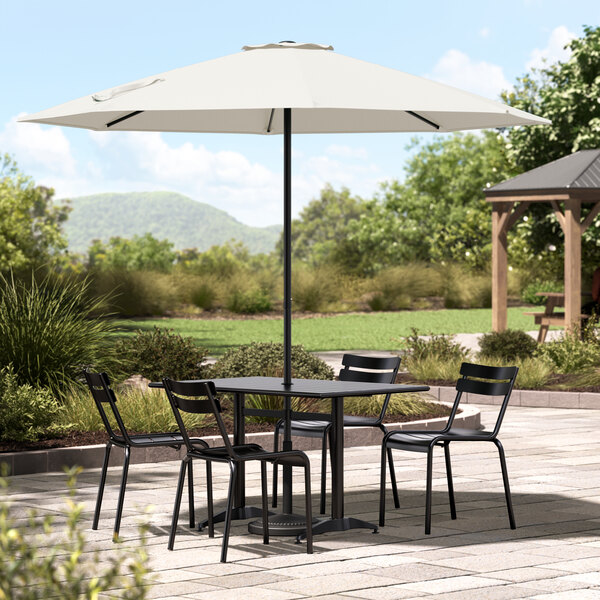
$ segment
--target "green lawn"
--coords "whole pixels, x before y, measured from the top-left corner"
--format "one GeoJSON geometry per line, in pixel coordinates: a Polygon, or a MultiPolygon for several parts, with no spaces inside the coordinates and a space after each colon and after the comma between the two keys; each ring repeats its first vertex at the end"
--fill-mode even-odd
{"type": "MultiPolygon", "coordinates": [[[[491,309],[473,309],[451,310],[407,311],[388,313],[355,314],[295,319],[292,326],[293,344],[301,344],[309,351],[368,349],[393,350],[399,347],[397,339],[410,334],[412,326],[417,328],[421,334],[436,333],[468,333],[487,332],[491,330],[491,309]]],[[[170,328],[181,335],[193,337],[198,345],[206,347],[211,354],[219,355],[225,352],[228,348],[256,341],[282,341],[282,319],[215,320],[207,319],[131,319],[118,321],[126,335],[138,329],[148,330],[155,326],[170,328]]],[[[525,308],[508,308],[508,327],[515,329],[532,330],[536,328],[531,317],[522,315],[525,308]]]]}

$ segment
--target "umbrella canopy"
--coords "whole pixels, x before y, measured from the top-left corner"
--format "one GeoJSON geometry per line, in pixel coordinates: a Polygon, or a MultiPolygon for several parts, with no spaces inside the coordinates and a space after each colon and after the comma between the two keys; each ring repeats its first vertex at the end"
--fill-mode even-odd
{"type": "Polygon", "coordinates": [[[338,54],[328,45],[285,43],[246,47],[239,53],[173,70],[75,100],[20,119],[25,121],[101,130],[249,133],[258,134],[283,134],[283,108],[291,108],[294,114],[293,133],[400,132],[443,132],[460,130],[550,123],[547,120],[470,93],[419,77],[338,54]]]}
{"type": "Polygon", "coordinates": [[[334,53],[331,46],[282,42],[275,44],[244,47],[242,52],[166,72],[75,100],[44,111],[23,117],[20,121],[59,125],[97,130],[284,134],[284,385],[291,386],[291,133],[418,132],[440,132],[521,125],[548,124],[547,120],[479,96],[419,77],[334,53]]]}

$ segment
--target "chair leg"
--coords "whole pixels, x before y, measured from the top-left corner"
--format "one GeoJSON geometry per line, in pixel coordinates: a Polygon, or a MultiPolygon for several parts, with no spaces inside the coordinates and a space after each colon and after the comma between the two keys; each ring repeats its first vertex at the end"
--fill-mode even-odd
{"type": "Polygon", "coordinates": [[[306,464],[305,467],[305,510],[306,530],[307,554],[313,554],[312,514],[311,485],[310,465],[306,464]]]}
{"type": "Polygon", "coordinates": [[[109,442],[106,446],[103,465],[102,469],[95,510],[92,528],[93,530],[97,530],[98,526],[104,489],[107,475],[107,471],[112,444],[109,442]]]}
{"type": "MultiPolygon", "coordinates": [[[[394,465],[391,448],[388,448],[387,453],[390,474],[390,478],[392,486],[392,490],[394,502],[394,505],[396,509],[400,508],[399,496],[398,491],[394,465]]],[[[387,428],[382,424],[380,424],[379,427],[385,436],[388,432],[387,428]]]]}
{"type": "Polygon", "coordinates": [[[450,453],[449,448],[449,442],[445,442],[444,445],[445,460],[446,466],[446,471],[448,487],[449,498],[451,517],[453,520],[457,518],[456,511],[453,482],[450,453]]]}
{"type": "Polygon", "coordinates": [[[432,481],[433,459],[433,447],[429,447],[427,455],[426,498],[425,532],[426,535],[429,535],[431,530],[432,495],[432,481]]]}
{"type": "MultiPolygon", "coordinates": [[[[386,488],[386,448],[385,442],[382,445],[381,455],[380,476],[380,496],[379,519],[379,526],[383,527],[385,524],[385,506],[386,502],[385,498],[386,488]]],[[[391,451],[391,448],[388,448],[387,450],[391,451]]]]}
{"type": "Polygon", "coordinates": [[[188,492],[189,514],[189,523],[190,529],[195,529],[195,517],[194,494],[193,471],[193,460],[188,461],[188,492]]]}
{"type": "Polygon", "coordinates": [[[224,521],[224,531],[222,545],[221,557],[220,561],[225,563],[227,554],[229,537],[230,534],[232,511],[234,490],[235,486],[235,480],[237,469],[237,465],[234,463],[230,463],[230,476],[226,509],[224,521]]]}
{"type": "Polygon", "coordinates": [[[208,519],[208,532],[209,538],[214,538],[214,506],[213,499],[212,476],[212,466],[210,461],[206,461],[206,475],[207,497],[208,519]]]}
{"type": "Polygon", "coordinates": [[[502,444],[497,438],[493,440],[498,449],[501,466],[504,485],[506,501],[509,519],[510,527],[512,529],[516,529],[516,525],[514,515],[511,495],[508,475],[504,451],[502,444]]]}
{"type": "MultiPolygon", "coordinates": [[[[273,477],[272,500],[272,507],[276,509],[278,500],[277,496],[278,490],[278,466],[276,462],[273,465],[273,477]]],[[[273,451],[278,453],[279,445],[279,422],[275,425],[274,438],[274,444],[273,451]]]]}
{"type": "Polygon", "coordinates": [[[187,463],[190,459],[186,457],[181,462],[180,470],[172,518],[171,527],[168,544],[168,550],[173,550],[181,503],[185,478],[187,463]]]}
{"type": "Polygon", "coordinates": [[[269,544],[268,514],[268,506],[267,483],[267,464],[265,461],[261,461],[261,483],[262,505],[262,516],[263,538],[263,544],[269,544]]]}
{"type": "Polygon", "coordinates": [[[320,514],[325,514],[326,510],[326,492],[327,470],[327,457],[328,437],[329,439],[329,447],[331,451],[332,446],[331,443],[331,428],[324,430],[322,441],[321,477],[320,504],[320,508],[319,510],[320,514]]]}
{"type": "Polygon", "coordinates": [[[113,535],[113,541],[117,541],[120,529],[120,524],[122,516],[125,493],[131,451],[130,447],[126,447],[123,468],[121,485],[118,502],[113,535]]]}

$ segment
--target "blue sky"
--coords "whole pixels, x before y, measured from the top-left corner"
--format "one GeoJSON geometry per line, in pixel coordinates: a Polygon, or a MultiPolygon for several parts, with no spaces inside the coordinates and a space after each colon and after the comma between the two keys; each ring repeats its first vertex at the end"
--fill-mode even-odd
{"type": "MultiPolygon", "coordinates": [[[[36,182],[54,187],[59,198],[102,192],[160,190],[174,190],[224,209],[244,223],[261,226],[281,222],[282,170],[281,137],[204,134],[115,133],[109,137],[74,129],[16,123],[17,115],[38,111],[84,95],[167,70],[240,51],[242,45],[291,40],[332,44],[336,52],[434,79],[495,99],[533,66],[567,57],[562,47],[573,36],[582,36],[583,26],[600,24],[600,2],[594,0],[421,1],[348,0],[291,2],[251,1],[214,2],[174,0],[167,2],[129,0],[93,2],[78,0],[0,0],[0,45],[2,89],[0,96],[0,153],[9,152],[36,182]]],[[[363,197],[370,197],[383,179],[402,178],[410,134],[294,136],[294,210],[296,214],[329,181],[335,188],[344,185],[363,197]]]]}

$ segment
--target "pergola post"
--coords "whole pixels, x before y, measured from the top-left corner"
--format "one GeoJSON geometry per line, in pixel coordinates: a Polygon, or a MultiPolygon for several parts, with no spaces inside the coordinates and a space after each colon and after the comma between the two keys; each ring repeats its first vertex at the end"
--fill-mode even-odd
{"type": "Polygon", "coordinates": [[[504,331],[507,327],[507,291],[508,285],[507,236],[506,219],[512,203],[498,202],[494,202],[492,208],[492,327],[493,331],[504,331]]]}
{"type": "Polygon", "coordinates": [[[582,231],[581,220],[581,202],[576,199],[565,200],[564,209],[564,229],[565,241],[564,264],[565,306],[565,325],[567,330],[572,331],[580,323],[581,305],[581,235],[582,231]]]}

